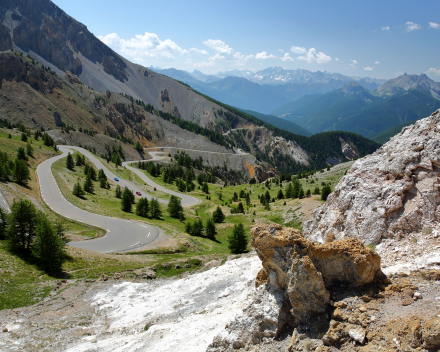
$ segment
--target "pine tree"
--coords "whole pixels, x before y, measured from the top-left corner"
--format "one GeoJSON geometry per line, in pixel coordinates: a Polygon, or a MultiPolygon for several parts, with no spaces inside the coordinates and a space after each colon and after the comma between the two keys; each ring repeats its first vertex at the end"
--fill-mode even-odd
{"type": "Polygon", "coordinates": [[[74,162],[72,155],[71,156],[70,151],[67,156],[66,162],[66,166],[69,170],[73,170],[75,165],[74,162]]]}
{"type": "Polygon", "coordinates": [[[8,218],[7,237],[10,248],[18,250],[25,253],[30,254],[32,243],[35,236],[35,232],[38,221],[38,213],[36,208],[33,203],[26,199],[21,199],[17,202],[14,202],[11,207],[11,212],[8,218]]]}
{"type": "Polygon", "coordinates": [[[332,191],[330,185],[326,185],[322,187],[321,192],[321,200],[327,200],[328,197],[332,191]]]}
{"type": "Polygon", "coordinates": [[[293,192],[294,192],[292,183],[290,182],[289,182],[286,189],[286,198],[293,198],[293,192]]]}
{"type": "Polygon", "coordinates": [[[306,197],[310,197],[311,196],[311,192],[309,188],[306,193],[306,197]]]}
{"type": "Polygon", "coordinates": [[[243,213],[244,215],[244,208],[242,202],[238,202],[240,203],[238,204],[236,212],[239,213],[243,213]]]}
{"type": "Polygon", "coordinates": [[[168,211],[170,216],[174,218],[179,218],[181,213],[183,212],[183,207],[182,207],[180,198],[177,197],[173,195],[171,195],[170,198],[168,205],[168,211]]]}
{"type": "Polygon", "coordinates": [[[136,206],[136,215],[143,217],[148,217],[150,209],[149,202],[147,198],[140,198],[136,206]]]}
{"type": "Polygon", "coordinates": [[[32,157],[33,155],[33,149],[30,143],[29,142],[26,146],[26,152],[29,157],[32,157]]]}
{"type": "Polygon", "coordinates": [[[248,193],[246,193],[246,205],[249,207],[251,203],[250,198],[250,194],[248,193]]]}
{"type": "Polygon", "coordinates": [[[98,172],[98,180],[105,179],[103,180],[107,180],[107,178],[103,169],[99,169],[98,172]]]}
{"type": "Polygon", "coordinates": [[[122,195],[121,203],[121,207],[123,211],[127,212],[131,212],[132,210],[132,202],[131,197],[128,193],[124,191],[122,195]]]}
{"type": "Polygon", "coordinates": [[[84,183],[83,188],[85,192],[92,193],[94,192],[94,186],[91,178],[90,175],[87,175],[85,180],[84,183]]]}
{"type": "Polygon", "coordinates": [[[136,150],[140,152],[140,151],[144,150],[143,149],[139,141],[137,141],[135,147],[136,150]]]}
{"type": "Polygon", "coordinates": [[[26,142],[27,142],[27,138],[28,140],[26,133],[23,132],[21,135],[21,141],[26,142]]]}
{"type": "Polygon", "coordinates": [[[225,216],[220,207],[218,205],[216,209],[213,213],[213,221],[216,223],[221,223],[225,220],[225,216]]]}
{"type": "Polygon", "coordinates": [[[241,223],[234,225],[233,233],[228,236],[228,246],[232,253],[236,254],[245,252],[247,250],[248,240],[248,239],[245,234],[244,227],[242,223],[241,223]]]}
{"type": "Polygon", "coordinates": [[[162,215],[162,214],[158,200],[153,198],[150,203],[150,209],[151,217],[154,219],[161,219],[162,215]]]}
{"type": "Polygon", "coordinates": [[[207,239],[215,240],[216,238],[217,233],[214,221],[212,218],[208,218],[210,219],[207,219],[205,231],[207,239]]]}
{"type": "Polygon", "coordinates": [[[62,264],[66,259],[65,248],[65,243],[59,233],[57,233],[52,225],[45,215],[40,215],[37,227],[36,228],[36,236],[33,251],[35,255],[46,269],[52,271],[60,271],[62,264]]]}
{"type": "Polygon", "coordinates": [[[29,168],[26,162],[23,160],[16,159],[15,161],[14,170],[14,177],[17,183],[26,183],[27,180],[30,179],[30,175],[29,168]]]}
{"type": "Polygon", "coordinates": [[[84,195],[84,192],[79,182],[75,183],[75,184],[73,188],[72,194],[78,197],[80,197],[84,195]]]}
{"type": "Polygon", "coordinates": [[[303,188],[301,187],[299,191],[298,196],[299,199],[303,199],[305,195],[304,192],[303,188]]]}
{"type": "Polygon", "coordinates": [[[18,151],[17,152],[17,158],[18,160],[22,160],[26,161],[28,160],[28,156],[27,158],[26,153],[24,147],[19,147],[18,151]]]}
{"type": "Polygon", "coordinates": [[[284,195],[281,189],[278,191],[277,198],[277,199],[281,200],[279,199],[284,199],[284,195]]]}
{"type": "Polygon", "coordinates": [[[117,185],[115,191],[115,197],[120,199],[122,196],[122,190],[120,186],[121,185],[117,185]]]}
{"type": "Polygon", "coordinates": [[[75,156],[75,162],[76,166],[82,166],[84,164],[84,160],[83,159],[79,153],[76,153],[75,156]]]}
{"type": "Polygon", "coordinates": [[[209,194],[209,187],[207,183],[205,182],[204,182],[202,187],[202,191],[207,194],[209,194]]]}

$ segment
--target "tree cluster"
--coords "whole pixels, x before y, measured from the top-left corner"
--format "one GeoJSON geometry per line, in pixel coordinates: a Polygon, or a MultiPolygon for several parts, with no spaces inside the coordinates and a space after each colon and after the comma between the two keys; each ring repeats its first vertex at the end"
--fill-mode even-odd
{"type": "Polygon", "coordinates": [[[33,203],[26,199],[21,199],[11,205],[11,212],[9,215],[0,207],[0,240],[6,240],[10,250],[26,256],[35,257],[43,268],[50,271],[60,271],[63,263],[66,259],[65,246],[67,240],[64,234],[64,230],[61,224],[52,224],[44,213],[37,210],[33,203]]]}

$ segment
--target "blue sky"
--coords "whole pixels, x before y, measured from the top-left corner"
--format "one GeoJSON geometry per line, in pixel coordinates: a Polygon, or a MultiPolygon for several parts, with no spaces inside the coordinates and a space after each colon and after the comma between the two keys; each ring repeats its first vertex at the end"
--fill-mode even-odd
{"type": "Polygon", "coordinates": [[[57,5],[67,13],[87,26],[89,30],[116,51],[131,61],[147,66],[166,68],[172,67],[192,71],[196,69],[206,73],[239,69],[257,70],[275,66],[291,69],[298,68],[333,72],[364,77],[391,78],[406,72],[410,74],[427,73],[433,80],[440,81],[440,0],[324,1],[267,1],[259,0],[247,1],[213,0],[195,1],[160,1],[70,0],[53,0],[57,5]]]}

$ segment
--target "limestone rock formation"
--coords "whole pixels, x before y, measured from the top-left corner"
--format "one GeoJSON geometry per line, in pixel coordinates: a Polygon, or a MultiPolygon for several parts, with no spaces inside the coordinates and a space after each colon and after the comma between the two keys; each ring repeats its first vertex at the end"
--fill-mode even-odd
{"type": "Polygon", "coordinates": [[[327,200],[326,204],[314,211],[313,218],[304,224],[304,234],[307,239],[324,243],[351,237],[357,238],[367,244],[378,244],[385,238],[400,238],[412,232],[419,232],[427,228],[433,228],[440,219],[440,137],[440,109],[429,117],[418,121],[413,125],[406,127],[397,135],[374,153],[357,161],[341,180],[327,200]]]}
{"type": "Polygon", "coordinates": [[[324,313],[328,307],[331,289],[340,285],[352,287],[358,287],[369,283],[381,276],[380,257],[373,251],[362,244],[359,240],[352,238],[327,244],[321,244],[308,241],[297,229],[283,228],[278,225],[256,225],[251,228],[252,238],[252,244],[263,264],[263,268],[257,277],[257,285],[267,282],[270,286],[282,293],[289,304],[296,324],[306,322],[310,317],[319,313],[324,313]]]}

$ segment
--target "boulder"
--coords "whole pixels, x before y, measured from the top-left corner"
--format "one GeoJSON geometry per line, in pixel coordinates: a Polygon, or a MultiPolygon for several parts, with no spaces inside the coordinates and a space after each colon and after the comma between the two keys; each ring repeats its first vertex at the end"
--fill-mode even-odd
{"type": "Polygon", "coordinates": [[[290,305],[296,323],[307,322],[311,316],[327,311],[329,303],[331,290],[336,286],[343,284],[350,287],[359,287],[365,285],[382,276],[379,255],[364,245],[358,239],[350,238],[326,244],[321,244],[307,240],[298,230],[290,228],[283,228],[279,225],[256,225],[251,228],[252,244],[262,262],[263,268],[257,276],[256,283],[257,287],[265,283],[282,293],[290,305]]]}
{"type": "Polygon", "coordinates": [[[439,177],[440,165],[440,109],[430,116],[404,129],[374,153],[356,161],[339,183],[324,205],[314,211],[312,219],[304,223],[304,236],[308,239],[323,243],[354,236],[367,244],[379,244],[383,238],[399,238],[413,232],[429,227],[440,220],[440,181],[439,177]]]}

